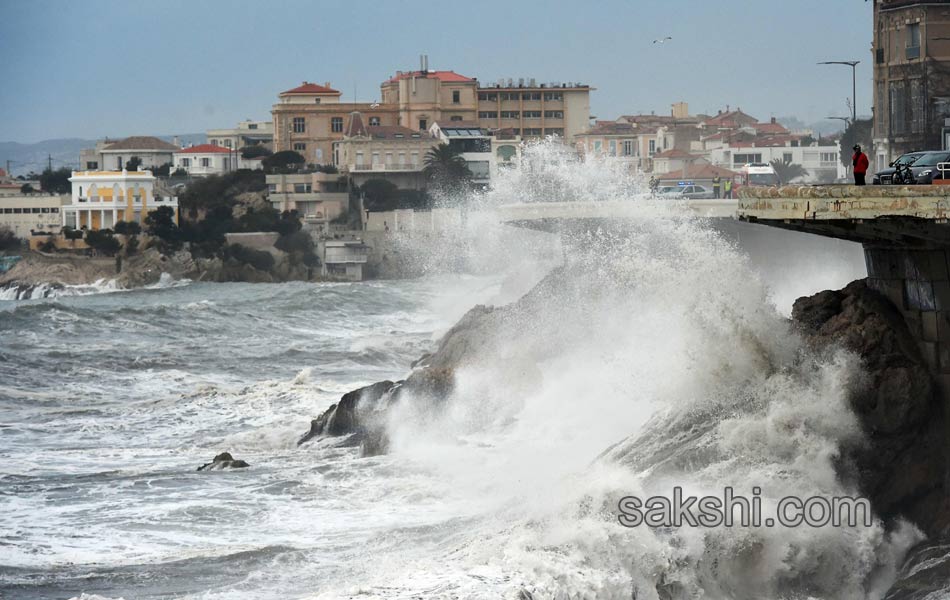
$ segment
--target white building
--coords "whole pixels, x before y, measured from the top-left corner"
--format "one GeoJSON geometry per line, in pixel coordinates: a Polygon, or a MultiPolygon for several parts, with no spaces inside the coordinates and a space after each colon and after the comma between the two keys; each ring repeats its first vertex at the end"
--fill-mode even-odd
{"type": "Polygon", "coordinates": [[[322,271],[323,275],[354,281],[359,281],[363,279],[362,271],[363,265],[368,261],[369,247],[359,240],[326,240],[318,243],[318,248],[322,247],[323,252],[322,271]]]}
{"type": "Polygon", "coordinates": [[[119,140],[105,140],[98,142],[95,149],[84,149],[80,155],[80,164],[87,170],[122,170],[133,157],[137,157],[141,161],[139,168],[146,169],[158,167],[172,162],[172,154],[179,149],[176,145],[152,136],[134,136],[119,140]]]}
{"type": "Polygon", "coordinates": [[[155,179],[150,171],[123,171],[74,171],[70,180],[72,184],[72,192],[69,204],[62,207],[62,225],[78,229],[112,229],[118,221],[143,223],[148,212],[162,206],[168,206],[174,210],[176,223],[178,219],[178,197],[156,195],[155,179]]]}
{"type": "Polygon", "coordinates": [[[63,195],[40,193],[22,194],[0,197],[0,226],[5,226],[11,229],[18,238],[28,238],[32,232],[44,231],[51,233],[59,232],[61,225],[61,208],[69,202],[69,195],[63,195]]]}
{"type": "Polygon", "coordinates": [[[713,165],[732,170],[737,170],[747,163],[769,163],[775,160],[801,165],[808,174],[799,180],[802,183],[830,182],[847,176],[847,171],[840,159],[840,148],[839,144],[819,146],[815,144],[807,146],[795,145],[787,142],[780,145],[760,145],[755,143],[721,144],[708,149],[708,159],[713,165]]]}
{"type": "Polygon", "coordinates": [[[480,128],[479,124],[457,121],[453,121],[442,124],[434,123],[429,130],[432,135],[459,152],[472,174],[472,180],[475,185],[486,186],[490,183],[491,171],[491,165],[493,161],[491,136],[480,128]]]}
{"type": "Polygon", "coordinates": [[[213,129],[206,132],[208,143],[230,149],[241,149],[247,146],[264,145],[271,149],[273,144],[274,130],[273,121],[254,121],[248,120],[238,123],[237,127],[229,129],[213,129]]]}
{"type": "Polygon", "coordinates": [[[239,169],[262,170],[262,158],[244,159],[237,150],[232,150],[225,147],[212,144],[203,144],[178,150],[173,156],[173,163],[171,172],[181,169],[193,176],[219,175],[239,169]]]}

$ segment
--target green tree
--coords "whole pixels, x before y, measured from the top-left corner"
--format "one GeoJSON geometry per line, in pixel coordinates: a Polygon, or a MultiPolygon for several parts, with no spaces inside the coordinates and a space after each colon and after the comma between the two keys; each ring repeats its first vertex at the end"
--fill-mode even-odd
{"type": "Polygon", "coordinates": [[[108,256],[112,256],[118,251],[121,246],[119,242],[114,236],[112,230],[90,230],[86,232],[85,241],[91,248],[99,252],[108,256]]]}
{"type": "Polygon", "coordinates": [[[142,159],[137,156],[133,156],[126,162],[125,167],[127,171],[136,171],[142,163],[142,159]]]}
{"type": "Polygon", "coordinates": [[[372,211],[385,211],[397,208],[399,196],[399,191],[397,186],[388,180],[375,178],[367,181],[360,187],[364,200],[364,209],[372,211]]]}
{"type": "Polygon", "coordinates": [[[271,156],[272,152],[265,146],[261,144],[257,144],[255,145],[245,146],[241,151],[241,156],[246,159],[271,156]]]}
{"type": "Polygon", "coordinates": [[[36,190],[29,184],[23,184],[20,189],[21,194],[27,194],[34,193],[36,190]]]}
{"type": "Polygon", "coordinates": [[[72,174],[69,168],[64,167],[54,170],[46,169],[40,174],[39,179],[42,190],[49,193],[62,194],[71,193],[71,183],[68,181],[72,174]]]}
{"type": "Polygon", "coordinates": [[[167,254],[181,248],[183,240],[182,232],[175,222],[174,217],[174,209],[167,206],[163,206],[149,212],[145,220],[146,230],[148,234],[160,239],[162,243],[160,244],[159,248],[162,253],[167,254]]]}
{"type": "Polygon", "coordinates": [[[305,158],[297,152],[290,150],[285,150],[273,154],[269,156],[262,161],[262,165],[264,169],[270,172],[278,171],[285,171],[294,168],[298,168],[305,164],[305,158]]]}
{"type": "Polygon", "coordinates": [[[866,154],[871,150],[872,130],[872,119],[858,119],[856,122],[850,123],[843,133],[840,140],[841,148],[840,156],[843,163],[848,167],[852,167],[852,149],[855,144],[861,145],[862,149],[866,154]]]}
{"type": "Polygon", "coordinates": [[[164,163],[163,165],[156,167],[152,167],[150,170],[154,176],[159,177],[168,177],[171,169],[172,163],[164,163]]]}
{"type": "Polygon", "coordinates": [[[424,172],[432,188],[444,197],[458,197],[461,193],[470,188],[472,174],[460,153],[449,145],[444,143],[429,150],[425,157],[425,167],[424,172]]]}
{"type": "Polygon", "coordinates": [[[800,165],[786,158],[780,159],[772,159],[770,164],[775,170],[781,183],[788,183],[797,178],[807,176],[808,171],[800,165]]]}
{"type": "Polygon", "coordinates": [[[64,238],[68,240],[73,240],[82,239],[84,235],[82,230],[77,230],[69,226],[64,226],[61,231],[64,238]]]}
{"type": "Polygon", "coordinates": [[[275,263],[273,256],[269,252],[256,250],[239,244],[232,244],[227,246],[226,252],[226,256],[242,263],[247,264],[261,271],[270,271],[273,267],[275,263]]]}
{"type": "Polygon", "coordinates": [[[141,233],[142,229],[139,223],[134,221],[128,222],[119,220],[115,225],[114,230],[116,234],[129,235],[136,235],[141,233]]]}

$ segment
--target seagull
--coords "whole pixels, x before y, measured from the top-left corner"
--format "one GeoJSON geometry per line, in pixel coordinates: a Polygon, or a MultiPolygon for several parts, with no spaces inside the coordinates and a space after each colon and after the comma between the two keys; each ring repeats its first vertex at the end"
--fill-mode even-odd
{"type": "Polygon", "coordinates": [[[373,102],[370,107],[374,109],[379,107],[381,105],[377,102],[373,102]]]}
{"type": "Polygon", "coordinates": [[[658,43],[662,44],[673,39],[671,36],[667,36],[667,37],[660,39],[653,40],[652,44],[656,44],[658,43]]]}

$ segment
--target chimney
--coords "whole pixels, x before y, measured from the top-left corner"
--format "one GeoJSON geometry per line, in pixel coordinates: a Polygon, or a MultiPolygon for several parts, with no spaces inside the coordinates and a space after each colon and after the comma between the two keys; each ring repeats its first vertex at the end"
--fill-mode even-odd
{"type": "Polygon", "coordinates": [[[775,117],[771,117],[771,122],[772,124],[776,124],[777,122],[775,117]]]}
{"type": "Polygon", "coordinates": [[[331,82],[327,81],[325,83],[325,87],[330,88],[331,86],[331,82]]]}
{"type": "Polygon", "coordinates": [[[179,138],[180,137],[176,136],[173,139],[173,145],[180,148],[181,147],[179,138]]]}

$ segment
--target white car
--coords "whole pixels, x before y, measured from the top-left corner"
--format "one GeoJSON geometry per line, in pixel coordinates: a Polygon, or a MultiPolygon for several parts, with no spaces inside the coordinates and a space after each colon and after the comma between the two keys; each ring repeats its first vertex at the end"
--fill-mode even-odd
{"type": "Polygon", "coordinates": [[[664,186],[659,188],[657,194],[662,197],[671,198],[700,199],[712,199],[714,196],[712,190],[700,185],[689,185],[687,186],[664,186]]]}

